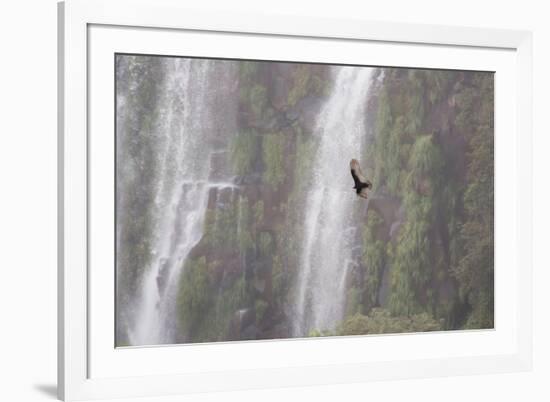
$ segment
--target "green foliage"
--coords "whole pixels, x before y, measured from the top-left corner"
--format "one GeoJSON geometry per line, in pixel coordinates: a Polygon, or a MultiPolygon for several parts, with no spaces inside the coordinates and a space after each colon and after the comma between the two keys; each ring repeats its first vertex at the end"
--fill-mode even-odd
{"type": "Polygon", "coordinates": [[[298,100],[304,97],[307,92],[311,77],[310,72],[310,67],[307,65],[299,65],[295,70],[293,76],[293,85],[290,91],[289,91],[287,103],[290,106],[294,106],[298,100]]]}
{"type": "Polygon", "coordinates": [[[399,194],[399,192],[402,187],[402,181],[401,168],[403,163],[402,160],[402,151],[401,147],[404,142],[404,120],[402,116],[398,116],[393,124],[391,129],[388,134],[389,136],[387,144],[386,143],[387,150],[385,162],[385,171],[387,175],[387,181],[388,189],[391,194],[399,194]]]}
{"type": "Polygon", "coordinates": [[[392,268],[390,306],[392,314],[407,315],[431,308],[434,302],[431,284],[436,272],[432,258],[434,245],[431,239],[431,232],[436,222],[435,208],[438,200],[437,195],[441,181],[442,158],[440,149],[434,143],[431,136],[419,136],[412,147],[409,163],[409,173],[407,177],[407,185],[408,191],[404,196],[404,203],[407,212],[406,221],[400,233],[397,244],[390,247],[390,259],[392,268]]]}
{"type": "Polygon", "coordinates": [[[289,284],[290,280],[289,273],[285,266],[283,264],[282,259],[279,253],[278,253],[273,256],[272,265],[272,270],[271,272],[272,280],[273,300],[275,305],[279,307],[283,305],[289,291],[289,284]]]}
{"type": "Polygon", "coordinates": [[[374,141],[370,149],[374,150],[368,154],[367,160],[374,160],[373,182],[380,186],[387,182],[387,174],[390,169],[386,162],[393,159],[391,155],[390,157],[389,146],[390,134],[392,129],[393,119],[392,115],[390,99],[387,88],[383,88],[378,99],[378,107],[376,119],[376,135],[374,141]]]}
{"type": "Polygon", "coordinates": [[[407,104],[406,121],[406,128],[409,133],[416,133],[421,129],[425,115],[425,81],[424,77],[429,74],[423,71],[411,69],[409,72],[408,91],[406,103],[407,104]]]}
{"type": "Polygon", "coordinates": [[[408,165],[412,184],[418,183],[423,178],[429,175],[429,180],[439,184],[439,176],[441,175],[443,166],[443,160],[440,148],[435,144],[431,135],[424,135],[418,137],[414,143],[411,151],[408,165]]]}
{"type": "Polygon", "coordinates": [[[260,119],[263,113],[266,108],[268,100],[267,97],[267,88],[260,84],[255,84],[250,90],[248,96],[248,103],[255,119],[260,119]]]}
{"type": "Polygon", "coordinates": [[[230,321],[235,319],[236,311],[250,304],[251,298],[244,279],[241,275],[233,281],[230,287],[224,289],[216,295],[209,311],[203,315],[201,324],[194,328],[194,342],[202,342],[222,340],[226,339],[226,334],[228,333],[230,321]]]}
{"type": "Polygon", "coordinates": [[[369,318],[359,313],[357,313],[345,320],[341,325],[337,332],[340,335],[359,335],[368,334],[370,329],[369,326],[369,318]]]}
{"type": "Polygon", "coordinates": [[[255,316],[257,324],[260,324],[261,322],[264,318],[269,307],[269,304],[265,301],[261,299],[257,299],[254,304],[255,314],[255,316]]]}
{"type": "Polygon", "coordinates": [[[259,143],[258,138],[253,131],[244,131],[239,133],[233,138],[230,149],[231,151],[231,159],[236,175],[245,175],[253,171],[253,167],[258,151],[259,143]]]}
{"type": "Polygon", "coordinates": [[[258,226],[262,224],[264,219],[264,202],[263,200],[259,200],[254,204],[253,209],[253,213],[255,225],[258,226]]]}
{"type": "Polygon", "coordinates": [[[225,339],[229,326],[230,321],[234,318],[235,312],[250,302],[250,296],[247,290],[245,281],[242,276],[235,279],[230,286],[219,292],[213,292],[216,285],[214,279],[214,272],[221,267],[221,262],[215,261],[208,263],[204,256],[194,260],[188,260],[183,274],[181,277],[177,302],[179,325],[183,332],[191,342],[210,342],[225,339]]]}
{"type": "Polygon", "coordinates": [[[492,104],[494,91],[491,79],[478,75],[473,80],[481,89],[476,93],[467,88],[463,90],[457,100],[460,110],[460,127],[470,134],[469,142],[467,174],[467,184],[463,199],[465,214],[465,219],[460,229],[461,240],[460,259],[453,272],[458,281],[461,296],[471,307],[472,311],[465,325],[468,328],[492,328],[494,324],[494,202],[494,164],[493,110],[486,104],[492,104]],[[474,110],[478,111],[469,120],[464,116],[474,110]]]}
{"type": "Polygon", "coordinates": [[[267,232],[261,232],[259,233],[258,242],[258,247],[259,255],[262,256],[271,256],[273,251],[274,251],[274,244],[271,233],[267,232]]]}
{"type": "Polygon", "coordinates": [[[253,243],[252,234],[250,230],[251,223],[251,219],[248,199],[245,197],[240,197],[238,202],[237,225],[238,246],[240,251],[244,252],[251,247],[253,243]]]}
{"type": "Polygon", "coordinates": [[[281,133],[276,134],[270,134],[263,136],[262,143],[262,152],[265,169],[263,176],[264,181],[272,186],[276,187],[280,184],[284,182],[285,177],[284,160],[285,136],[281,133]]]}
{"type": "Polygon", "coordinates": [[[245,108],[251,112],[254,119],[260,119],[267,104],[267,89],[259,81],[261,70],[260,72],[261,63],[249,61],[239,63],[240,102],[245,108]]]}
{"type": "Polygon", "coordinates": [[[389,311],[375,307],[368,316],[357,313],[344,321],[337,330],[337,335],[353,335],[376,334],[395,333],[436,331],[441,329],[441,324],[425,313],[408,316],[392,316],[389,311]]]}
{"type": "Polygon", "coordinates": [[[453,72],[440,70],[434,70],[425,76],[426,82],[426,87],[427,97],[429,101],[430,105],[432,105],[436,103],[442,99],[446,93],[447,88],[449,81],[453,78],[454,74],[453,72]]]}
{"type": "Polygon", "coordinates": [[[425,219],[411,222],[407,222],[401,230],[397,246],[389,245],[388,251],[391,267],[391,290],[389,306],[391,312],[396,315],[409,314],[419,312],[425,304],[424,297],[431,274],[431,267],[429,251],[430,240],[428,236],[429,224],[425,219]]]}
{"type": "MultiPolygon", "coordinates": [[[[465,74],[447,71],[397,70],[388,69],[378,96],[375,135],[368,151],[367,157],[376,187],[400,199],[405,213],[396,241],[387,245],[386,260],[391,272],[389,302],[390,313],[396,316],[425,313],[454,320],[450,315],[466,316],[465,320],[457,318],[467,328],[491,327],[493,323],[493,149],[493,77],[486,73],[473,73],[465,74]],[[431,135],[425,132],[438,125],[440,130],[454,130],[453,135],[456,139],[444,149],[440,134],[431,135]],[[440,288],[443,283],[448,287],[456,284],[460,292],[460,300],[440,288]],[[467,144],[467,152],[464,156],[456,146],[461,140],[467,144]],[[450,312],[457,304],[466,303],[458,312],[450,312]],[[466,162],[465,176],[460,167],[464,158],[466,162]],[[441,119],[436,113],[447,113],[441,119]]],[[[376,271],[370,274],[365,260],[365,293],[362,302],[367,312],[378,285],[376,271]],[[369,282],[375,291],[366,291],[369,282]]],[[[380,261],[383,254],[372,240],[364,244],[364,259],[380,261]]],[[[364,240],[371,235],[366,227],[363,234],[364,240]]]]}
{"type": "Polygon", "coordinates": [[[347,294],[347,298],[346,311],[345,316],[347,317],[355,314],[361,312],[361,289],[354,286],[349,288],[347,294]]]}
{"type": "Polygon", "coordinates": [[[315,329],[311,329],[307,336],[310,337],[322,337],[331,336],[338,335],[332,331],[315,329]]]}
{"type": "Polygon", "coordinates": [[[209,246],[219,250],[228,250],[237,248],[247,241],[245,232],[244,234],[245,227],[241,232],[242,238],[239,238],[237,231],[239,222],[239,202],[227,204],[224,208],[211,209],[207,209],[204,230],[204,242],[209,246]]]}
{"type": "Polygon", "coordinates": [[[190,329],[200,327],[201,319],[207,311],[211,302],[210,281],[208,273],[208,267],[205,256],[195,260],[188,260],[186,264],[185,270],[180,280],[180,289],[177,302],[180,324],[183,328],[190,329]]]}
{"type": "Polygon", "coordinates": [[[254,80],[257,75],[259,69],[260,63],[252,61],[243,61],[239,63],[239,72],[240,80],[241,84],[249,83],[254,80]]]}
{"type": "Polygon", "coordinates": [[[386,256],[385,243],[379,238],[378,233],[379,227],[383,222],[383,218],[372,208],[368,213],[368,219],[363,232],[363,248],[362,263],[366,268],[365,272],[364,285],[363,312],[367,312],[375,305],[378,295],[378,290],[380,287],[381,277],[383,270],[386,256]]]}
{"type": "Polygon", "coordinates": [[[426,86],[429,86],[429,73],[418,70],[411,70],[403,77],[391,70],[387,74],[386,84],[382,88],[378,97],[378,107],[376,117],[376,135],[368,156],[368,160],[374,160],[373,168],[374,180],[378,185],[387,184],[389,193],[393,195],[399,195],[404,185],[405,174],[409,159],[410,147],[420,134],[420,130],[426,123],[426,86]]]}
{"type": "Polygon", "coordinates": [[[378,334],[407,333],[437,331],[442,329],[441,323],[433,319],[429,314],[425,313],[396,316],[391,314],[388,310],[380,308],[374,308],[367,316],[360,313],[356,313],[348,317],[342,322],[341,322],[334,331],[314,329],[309,332],[308,337],[341,336],[378,334]]]}
{"type": "Polygon", "coordinates": [[[312,93],[313,93],[319,96],[323,95],[327,95],[327,93],[329,89],[329,83],[321,77],[319,75],[313,74],[310,81],[311,82],[310,86],[312,93]]]}

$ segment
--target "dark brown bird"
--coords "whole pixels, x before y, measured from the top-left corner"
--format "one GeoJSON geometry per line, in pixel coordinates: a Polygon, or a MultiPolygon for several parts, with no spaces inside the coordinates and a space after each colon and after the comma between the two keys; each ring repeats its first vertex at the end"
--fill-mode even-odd
{"type": "Polygon", "coordinates": [[[359,163],[355,158],[350,161],[350,166],[351,174],[353,178],[355,184],[353,188],[356,190],[356,194],[360,197],[367,199],[367,190],[372,188],[372,183],[363,176],[359,163]]]}

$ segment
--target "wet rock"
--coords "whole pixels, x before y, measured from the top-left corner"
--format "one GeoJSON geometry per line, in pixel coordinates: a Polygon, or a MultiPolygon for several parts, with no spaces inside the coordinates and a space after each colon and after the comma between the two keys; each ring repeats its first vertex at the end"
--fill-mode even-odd
{"type": "Polygon", "coordinates": [[[275,339],[288,338],[292,336],[291,330],[287,322],[281,317],[277,322],[273,324],[268,328],[262,330],[261,332],[257,334],[257,338],[262,339],[275,339]]]}
{"type": "Polygon", "coordinates": [[[266,288],[266,281],[265,279],[257,278],[254,281],[254,288],[260,293],[264,293],[264,292],[266,288]]]}
{"type": "Polygon", "coordinates": [[[236,184],[242,186],[250,186],[254,185],[259,184],[262,182],[262,177],[260,173],[254,173],[252,174],[248,174],[243,176],[239,176],[236,180],[236,184]]]}
{"type": "Polygon", "coordinates": [[[313,130],[315,126],[316,118],[323,103],[321,98],[312,95],[308,95],[297,103],[296,107],[287,114],[287,119],[291,122],[299,121],[303,126],[305,130],[309,131],[313,130]]]}
{"type": "Polygon", "coordinates": [[[235,198],[238,194],[238,189],[231,187],[218,187],[217,199],[216,204],[216,208],[223,209],[231,207],[236,198],[235,198]]]}
{"type": "Polygon", "coordinates": [[[246,328],[242,330],[240,336],[240,340],[252,340],[257,339],[258,333],[258,329],[255,324],[253,324],[246,327],[246,328]]]}
{"type": "Polygon", "coordinates": [[[290,110],[286,112],[285,116],[286,120],[290,123],[299,119],[300,118],[300,114],[298,109],[296,108],[291,108],[290,110]]]}
{"type": "Polygon", "coordinates": [[[228,338],[231,340],[256,339],[257,329],[255,324],[256,318],[255,314],[255,310],[251,308],[244,308],[236,311],[231,320],[229,325],[228,338]]]}
{"type": "Polygon", "coordinates": [[[218,188],[210,188],[208,194],[208,199],[207,208],[210,209],[214,209],[216,205],[217,199],[218,188]]]}
{"type": "Polygon", "coordinates": [[[369,212],[373,211],[380,215],[383,221],[383,223],[377,228],[376,237],[385,242],[395,238],[398,233],[404,218],[405,212],[400,200],[398,198],[385,194],[382,190],[382,192],[372,196],[369,200],[367,215],[367,219],[368,221],[369,212]]]}
{"type": "Polygon", "coordinates": [[[231,163],[230,158],[230,152],[227,150],[219,150],[221,151],[216,151],[211,154],[211,159],[209,177],[210,181],[224,181],[227,179],[228,173],[232,171],[231,163]]]}

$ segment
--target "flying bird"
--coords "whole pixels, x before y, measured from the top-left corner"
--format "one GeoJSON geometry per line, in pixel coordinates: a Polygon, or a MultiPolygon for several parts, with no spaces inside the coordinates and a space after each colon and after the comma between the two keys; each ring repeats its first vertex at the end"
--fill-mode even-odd
{"type": "Polygon", "coordinates": [[[367,189],[372,189],[372,183],[363,176],[359,163],[356,159],[352,159],[350,162],[351,175],[352,175],[355,185],[353,188],[356,190],[356,194],[360,197],[367,199],[367,189]]]}

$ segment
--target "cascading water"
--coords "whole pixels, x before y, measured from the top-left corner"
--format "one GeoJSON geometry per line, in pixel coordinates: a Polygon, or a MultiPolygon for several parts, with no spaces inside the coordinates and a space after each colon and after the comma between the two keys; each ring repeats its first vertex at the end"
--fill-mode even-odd
{"type": "Polygon", "coordinates": [[[226,188],[233,188],[230,169],[219,166],[219,156],[227,152],[230,136],[236,132],[236,111],[232,104],[222,101],[234,95],[237,79],[236,70],[231,62],[216,62],[178,58],[167,58],[162,60],[163,86],[156,104],[156,134],[155,149],[150,152],[154,156],[153,203],[150,207],[152,226],[151,230],[152,258],[142,277],[129,330],[129,340],[131,345],[144,345],[174,343],[178,332],[178,322],[176,308],[179,279],[190,251],[202,238],[206,212],[210,196],[219,193],[226,188]]]}
{"type": "Polygon", "coordinates": [[[317,122],[314,135],[318,137],[319,144],[305,204],[305,215],[299,271],[292,326],[293,336],[306,336],[311,329],[322,330],[331,330],[343,318],[345,305],[346,277],[347,271],[357,262],[357,257],[354,253],[357,237],[357,222],[353,220],[359,206],[352,187],[352,181],[349,171],[349,161],[353,158],[361,159],[364,154],[365,131],[365,108],[373,69],[363,67],[336,67],[332,72],[334,85],[331,95],[321,109],[317,122]]]}

